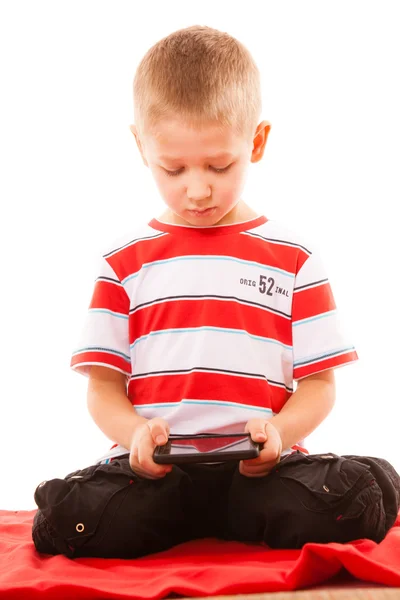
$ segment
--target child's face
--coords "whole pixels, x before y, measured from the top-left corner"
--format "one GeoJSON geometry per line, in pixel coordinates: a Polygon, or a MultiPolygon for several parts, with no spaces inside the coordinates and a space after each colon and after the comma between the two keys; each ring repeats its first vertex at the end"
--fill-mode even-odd
{"type": "Polygon", "coordinates": [[[265,121],[259,125],[254,139],[238,138],[230,130],[222,132],[212,125],[200,130],[189,129],[183,122],[176,119],[161,122],[157,126],[157,135],[145,136],[139,140],[135,126],[131,126],[144,162],[150,169],[163,199],[169,209],[165,215],[170,223],[194,226],[210,226],[235,222],[239,215],[240,198],[245,182],[249,163],[257,161],[261,159],[270,125],[265,121]]]}

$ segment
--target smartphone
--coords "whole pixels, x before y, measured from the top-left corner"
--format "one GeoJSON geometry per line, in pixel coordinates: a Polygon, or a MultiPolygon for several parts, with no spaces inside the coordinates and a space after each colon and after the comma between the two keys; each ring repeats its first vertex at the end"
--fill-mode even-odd
{"type": "Polygon", "coordinates": [[[250,459],[258,457],[262,445],[258,444],[251,439],[250,434],[244,433],[238,434],[208,434],[186,435],[170,435],[168,442],[164,445],[155,447],[153,459],[157,464],[178,464],[224,462],[230,460],[239,460],[250,459]]]}

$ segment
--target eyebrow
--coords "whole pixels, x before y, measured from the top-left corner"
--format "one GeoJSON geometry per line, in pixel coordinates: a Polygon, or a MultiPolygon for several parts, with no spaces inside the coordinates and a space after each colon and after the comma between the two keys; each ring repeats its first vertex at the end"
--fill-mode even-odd
{"type": "MultiPolygon", "coordinates": [[[[207,157],[207,159],[212,160],[214,160],[222,158],[232,158],[235,156],[229,152],[223,152],[213,156],[207,157]]],[[[178,157],[177,157],[160,156],[159,158],[160,160],[173,161],[178,161],[182,160],[178,157]]]]}

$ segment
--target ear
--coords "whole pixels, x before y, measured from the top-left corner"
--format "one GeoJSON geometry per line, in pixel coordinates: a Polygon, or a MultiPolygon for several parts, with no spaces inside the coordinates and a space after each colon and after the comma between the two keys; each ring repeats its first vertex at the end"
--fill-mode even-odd
{"type": "Polygon", "coordinates": [[[271,128],[271,124],[267,121],[262,121],[257,127],[254,137],[253,142],[253,148],[251,158],[251,162],[255,163],[256,162],[260,161],[264,153],[265,147],[269,133],[271,128]]]}
{"type": "Polygon", "coordinates": [[[130,125],[130,129],[132,133],[135,137],[136,142],[143,161],[146,167],[148,164],[144,154],[144,150],[140,139],[138,131],[135,125],[131,124],[133,125],[130,125]]]}

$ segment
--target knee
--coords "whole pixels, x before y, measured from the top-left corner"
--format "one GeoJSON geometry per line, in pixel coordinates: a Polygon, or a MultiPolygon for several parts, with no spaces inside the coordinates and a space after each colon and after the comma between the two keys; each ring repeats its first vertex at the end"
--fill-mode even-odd
{"type": "Polygon", "coordinates": [[[317,457],[294,457],[286,462],[265,478],[257,479],[250,479],[237,475],[233,486],[228,512],[228,527],[233,538],[243,541],[262,541],[272,548],[300,548],[308,542],[325,543],[333,542],[344,543],[365,537],[380,543],[388,529],[382,491],[370,472],[365,466],[335,456],[328,463],[317,457]]]}
{"type": "Polygon", "coordinates": [[[384,513],[385,517],[384,529],[386,533],[395,523],[400,507],[400,477],[393,465],[385,459],[366,456],[347,455],[343,457],[356,461],[365,465],[369,468],[371,475],[371,484],[373,477],[380,489],[381,495],[380,509],[384,513]]]}
{"type": "Polygon", "coordinates": [[[32,528],[32,539],[36,550],[40,553],[55,555],[62,554],[68,557],[72,558],[72,551],[63,541],[59,539],[56,533],[52,528],[48,521],[45,518],[42,512],[38,509],[34,516],[32,528]]]}
{"type": "Polygon", "coordinates": [[[65,479],[55,479],[45,482],[36,489],[35,498],[39,510],[35,516],[32,533],[33,540],[38,551],[53,554],[63,554],[68,557],[134,558],[152,552],[164,550],[180,538],[184,520],[181,498],[183,473],[172,472],[162,480],[144,480],[135,475],[129,466],[128,460],[115,461],[109,465],[93,466],[81,471],[79,476],[69,476],[65,479]]]}

